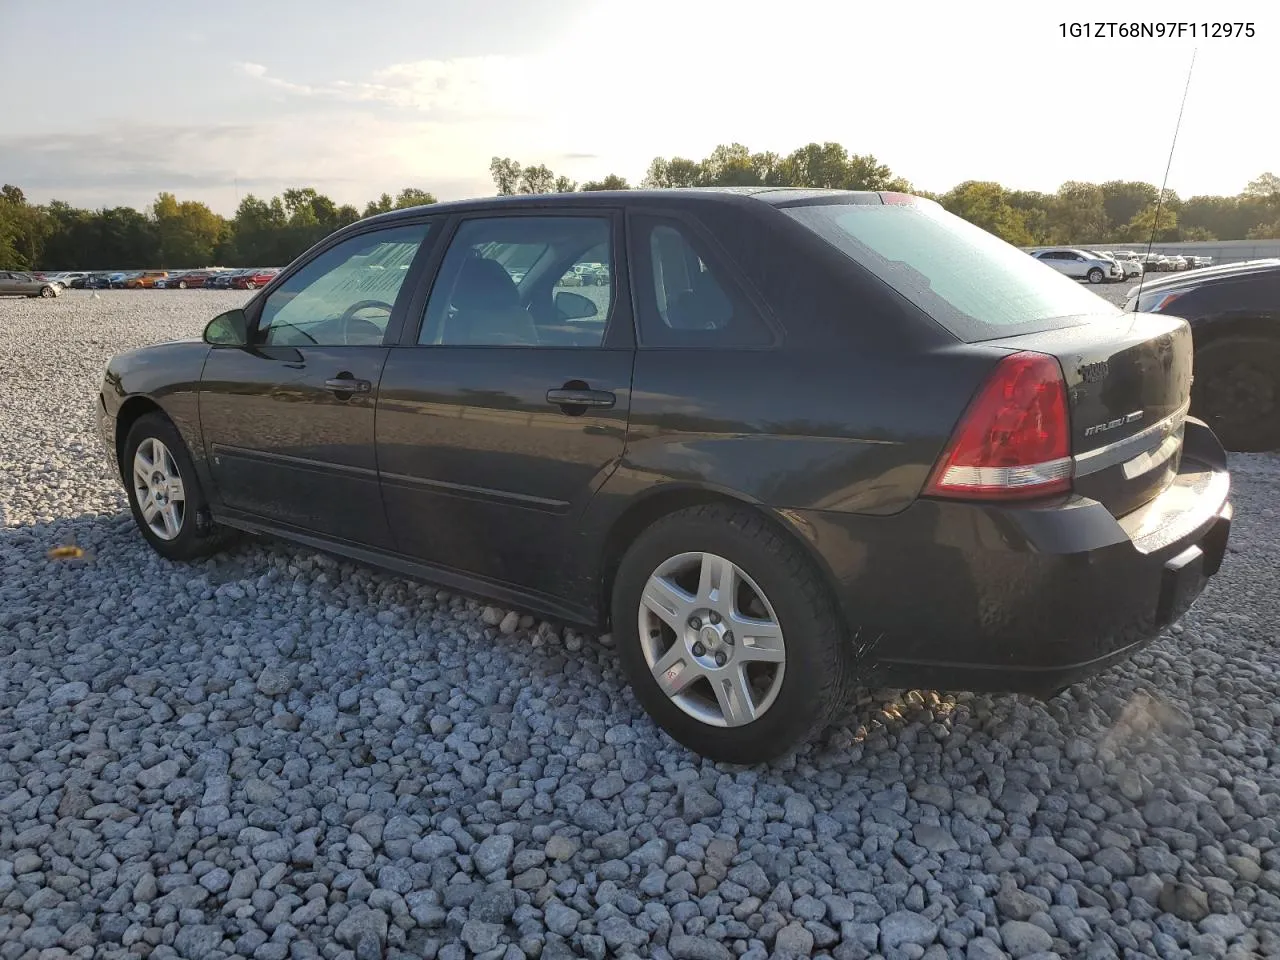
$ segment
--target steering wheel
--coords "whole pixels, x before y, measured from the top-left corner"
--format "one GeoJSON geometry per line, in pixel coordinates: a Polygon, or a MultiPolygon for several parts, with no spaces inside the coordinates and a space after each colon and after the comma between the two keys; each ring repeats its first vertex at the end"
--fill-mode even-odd
{"type": "MultiPolygon", "coordinates": [[[[384,309],[389,315],[393,309],[392,305],[379,300],[368,299],[357,301],[350,305],[338,319],[342,327],[343,344],[349,344],[349,332],[351,321],[355,319],[354,315],[362,309],[375,308],[384,309]]],[[[377,327],[368,321],[363,321],[370,326],[377,327]]]]}
{"type": "Polygon", "coordinates": [[[365,309],[375,307],[384,309],[387,313],[391,313],[393,309],[392,305],[378,300],[368,299],[355,302],[346,309],[339,319],[343,322],[350,320],[356,312],[365,309]]]}

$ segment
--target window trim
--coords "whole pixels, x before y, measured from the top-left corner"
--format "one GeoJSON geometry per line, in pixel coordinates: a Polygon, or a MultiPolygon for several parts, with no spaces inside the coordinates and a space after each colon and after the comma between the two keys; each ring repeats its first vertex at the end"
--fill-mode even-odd
{"type": "Polygon", "coordinates": [[[635,348],[634,319],[626,242],[626,229],[622,208],[613,206],[557,206],[507,210],[492,207],[453,214],[439,234],[432,255],[424,266],[424,275],[406,307],[406,319],[393,346],[424,349],[521,350],[629,350],[635,348]],[[513,219],[518,217],[566,217],[606,219],[610,222],[610,238],[613,249],[611,276],[613,295],[604,335],[600,344],[595,346],[511,344],[423,344],[418,341],[427,305],[438,281],[445,258],[463,224],[473,220],[513,219]]]}
{"type": "Polygon", "coordinates": [[[729,253],[699,218],[688,212],[670,207],[640,204],[626,210],[628,240],[633,243],[635,255],[629,258],[631,290],[635,291],[634,330],[637,349],[651,351],[675,350],[681,351],[738,350],[764,351],[779,349],[785,340],[784,329],[764,298],[729,253]],[[651,306],[656,310],[655,295],[652,289],[653,273],[651,252],[647,242],[642,243],[636,218],[647,218],[677,223],[692,235],[695,254],[701,258],[700,246],[711,256],[710,266],[723,272],[727,281],[754,310],[771,336],[771,341],[761,344],[645,344],[641,325],[642,310],[651,306]]]}
{"type": "MultiPolygon", "coordinates": [[[[399,290],[381,343],[339,345],[324,348],[383,348],[396,342],[404,321],[407,292],[415,291],[421,281],[423,272],[443,230],[446,217],[436,214],[366,224],[358,223],[338,230],[319,241],[284,268],[244,306],[249,348],[258,351],[276,349],[280,346],[256,343],[262,312],[267,299],[291,278],[329,251],[340,244],[359,237],[387,230],[426,224],[427,231],[407,271],[406,277],[399,290]]],[[[307,344],[300,349],[315,347],[307,344]]]]}

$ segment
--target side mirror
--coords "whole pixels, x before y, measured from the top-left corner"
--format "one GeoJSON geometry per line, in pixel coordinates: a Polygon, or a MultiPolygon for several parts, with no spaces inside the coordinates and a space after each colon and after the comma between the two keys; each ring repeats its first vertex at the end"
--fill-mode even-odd
{"type": "Polygon", "coordinates": [[[597,316],[598,310],[596,305],[590,298],[576,293],[562,291],[557,293],[554,302],[557,310],[564,319],[585,319],[597,316]]]}
{"type": "Polygon", "coordinates": [[[233,309],[212,319],[205,328],[203,338],[206,343],[214,345],[243,347],[247,345],[247,317],[242,309],[233,309]]]}

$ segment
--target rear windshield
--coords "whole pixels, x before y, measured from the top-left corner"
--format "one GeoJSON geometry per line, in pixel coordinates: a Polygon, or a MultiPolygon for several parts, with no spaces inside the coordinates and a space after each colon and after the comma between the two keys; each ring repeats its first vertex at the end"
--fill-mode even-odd
{"type": "Polygon", "coordinates": [[[916,198],[910,202],[879,205],[831,203],[781,208],[785,212],[879,277],[963,341],[972,342],[1041,331],[1089,322],[1080,315],[1113,316],[1122,311],[1077,282],[984,230],[948,212],[934,202],[916,198]]]}

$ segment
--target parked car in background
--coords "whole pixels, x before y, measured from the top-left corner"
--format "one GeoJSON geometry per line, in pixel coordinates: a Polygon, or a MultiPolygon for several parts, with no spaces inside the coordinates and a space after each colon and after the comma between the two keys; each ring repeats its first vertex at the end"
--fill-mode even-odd
{"type": "Polygon", "coordinates": [[[180,289],[199,288],[203,287],[214,274],[208,271],[201,271],[197,270],[186,273],[178,277],[176,281],[169,284],[170,287],[180,289]]]}
{"type": "Polygon", "coordinates": [[[844,706],[852,686],[1017,690],[1047,695],[1126,656],[1177,620],[1220,566],[1231,521],[1225,454],[1209,428],[1184,414],[1191,388],[1192,335],[1184,320],[1122,311],[931,201],[893,193],[764,188],[505,197],[400,210],[361,220],[315,246],[247,304],[213,318],[201,340],[152,345],[113,357],[102,383],[98,425],[142,538],[172,561],[207,556],[235,529],[275,534],[575,623],[607,630],[640,704],[681,744],[716,760],[748,764],[780,755],[821,728],[844,706]],[[602,263],[631,286],[590,298],[559,286],[582,263],[602,263]],[[506,263],[528,272],[517,287],[506,263]]]}
{"type": "Polygon", "coordinates": [[[280,271],[273,269],[256,269],[247,271],[231,279],[232,288],[254,290],[271,282],[280,271]]]}
{"type": "Polygon", "coordinates": [[[1213,257],[1196,255],[1187,258],[1190,262],[1191,267],[1195,269],[1200,269],[1212,266],[1214,262],[1213,257]]]}
{"type": "Polygon", "coordinates": [[[1125,279],[1135,276],[1141,276],[1144,272],[1141,262],[1135,254],[1123,251],[1116,252],[1106,251],[1084,251],[1115,260],[1121,267],[1125,279]]]}
{"type": "Polygon", "coordinates": [[[85,278],[81,285],[85,289],[109,289],[113,286],[112,277],[115,275],[98,273],[99,274],[92,274],[85,278]]]}
{"type": "Polygon", "coordinates": [[[210,287],[216,289],[226,289],[231,288],[232,284],[239,278],[248,274],[256,272],[251,270],[238,269],[221,273],[206,282],[206,287],[210,287]]]}
{"type": "Polygon", "coordinates": [[[1106,282],[1117,282],[1124,279],[1124,271],[1115,260],[1091,255],[1082,250],[1074,248],[1052,248],[1032,252],[1033,257],[1063,274],[1072,278],[1086,280],[1092,284],[1100,284],[1106,282]]]}
{"type": "Polygon", "coordinates": [[[1188,269],[1190,264],[1187,258],[1176,254],[1171,255],[1165,255],[1170,264],[1173,271],[1182,271],[1188,269]]]}
{"type": "Polygon", "coordinates": [[[1167,314],[1188,320],[1193,333],[1195,350],[1195,377],[1191,397],[1191,413],[1205,420],[1229,450],[1260,451],[1280,449],[1280,258],[1201,268],[1188,275],[1159,278],[1130,289],[1126,310],[1141,313],[1167,314]]]}
{"type": "Polygon", "coordinates": [[[1163,255],[1155,253],[1146,253],[1141,256],[1140,261],[1143,265],[1146,272],[1167,272],[1172,270],[1173,266],[1171,261],[1163,255]]]}
{"type": "Polygon", "coordinates": [[[32,274],[14,271],[0,271],[0,295],[19,295],[29,297],[53,298],[59,295],[62,290],[62,286],[55,281],[47,279],[41,279],[32,274]]]}
{"type": "Polygon", "coordinates": [[[123,286],[127,289],[145,289],[154,287],[157,281],[167,278],[168,274],[166,271],[149,270],[139,272],[125,279],[123,286]]]}

